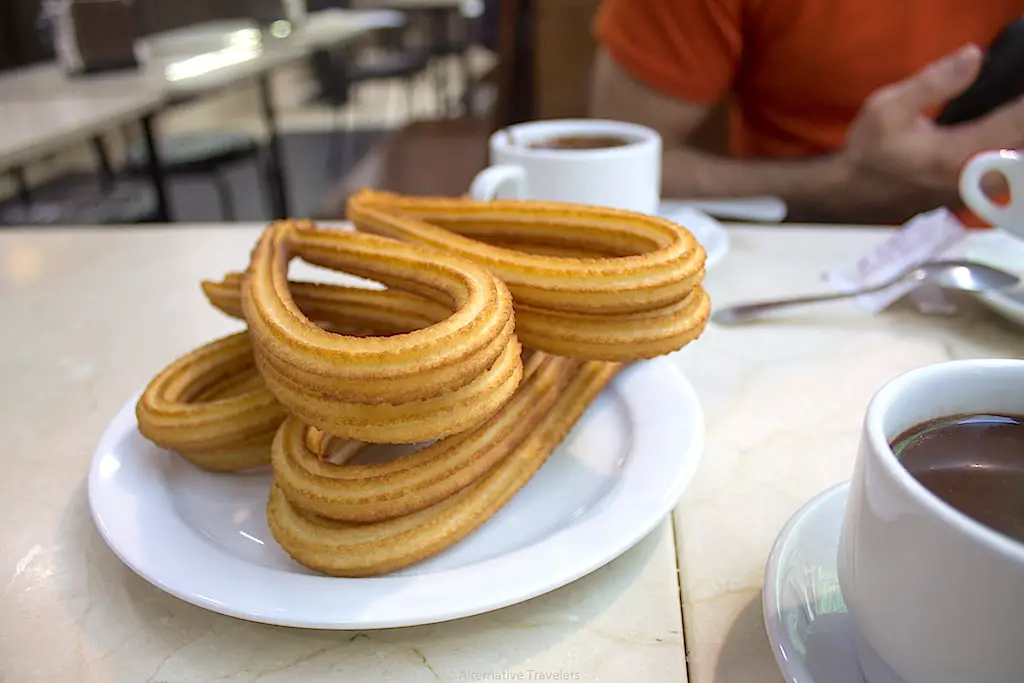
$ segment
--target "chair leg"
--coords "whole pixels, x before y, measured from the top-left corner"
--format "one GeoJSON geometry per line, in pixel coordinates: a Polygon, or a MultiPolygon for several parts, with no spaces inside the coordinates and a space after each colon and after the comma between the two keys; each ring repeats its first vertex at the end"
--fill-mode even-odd
{"type": "MultiPolygon", "coordinates": [[[[346,134],[341,128],[340,121],[342,115],[342,111],[341,107],[335,107],[332,112],[332,120],[326,158],[326,165],[325,172],[328,177],[332,178],[335,171],[343,161],[343,157],[344,153],[343,148],[344,143],[342,136],[346,134]]],[[[351,100],[346,106],[352,106],[351,100]]]]}
{"type": "Polygon", "coordinates": [[[460,68],[462,73],[463,83],[463,90],[459,100],[463,106],[464,112],[468,114],[471,108],[471,104],[474,99],[477,87],[477,80],[474,73],[471,50],[467,48],[459,57],[460,68]]]}
{"type": "Polygon", "coordinates": [[[342,142],[342,155],[339,161],[338,171],[339,177],[348,171],[346,165],[353,160],[355,144],[356,128],[356,110],[354,98],[346,112],[344,135],[342,142]]]}
{"type": "Polygon", "coordinates": [[[400,107],[402,96],[402,83],[398,80],[385,81],[388,88],[386,110],[386,115],[390,123],[397,129],[403,125],[402,114],[400,107]]]}
{"type": "Polygon", "coordinates": [[[326,175],[331,179],[344,174],[347,169],[346,165],[353,155],[355,128],[355,102],[353,97],[346,106],[344,113],[340,108],[335,111],[334,122],[329,143],[327,158],[326,175]],[[344,119],[340,127],[337,122],[338,118],[344,119]]]}
{"type": "MultiPolygon", "coordinates": [[[[446,118],[450,115],[448,99],[448,83],[447,56],[443,54],[431,60],[431,67],[433,71],[434,86],[437,111],[437,118],[446,118]]],[[[446,45],[449,41],[450,31],[450,20],[449,16],[450,8],[435,8],[429,12],[430,20],[430,42],[432,46],[438,47],[446,45]]]]}
{"type": "Polygon", "coordinates": [[[105,142],[102,137],[96,136],[91,139],[91,143],[99,168],[100,186],[103,192],[109,192],[113,189],[114,183],[114,173],[113,168],[105,142]]]}
{"type": "Polygon", "coordinates": [[[11,171],[17,190],[19,200],[26,208],[32,205],[32,198],[30,186],[24,169],[19,167],[11,171]]]}
{"type": "Polygon", "coordinates": [[[212,175],[212,179],[214,187],[217,192],[222,214],[222,218],[227,222],[237,222],[237,216],[236,209],[231,186],[226,176],[223,173],[217,172],[212,175]]]}
{"type": "Polygon", "coordinates": [[[417,88],[417,79],[415,74],[404,81],[405,87],[406,123],[410,123],[417,118],[416,102],[417,88]]]}
{"type": "Polygon", "coordinates": [[[257,184],[260,189],[260,204],[264,212],[262,215],[273,218],[273,207],[271,201],[271,197],[270,176],[267,167],[269,163],[262,149],[257,154],[255,160],[255,169],[257,173],[257,184]]]}
{"type": "Polygon", "coordinates": [[[446,58],[442,56],[434,59],[432,65],[434,85],[434,93],[437,118],[446,118],[448,114],[447,91],[448,87],[446,58]]]}

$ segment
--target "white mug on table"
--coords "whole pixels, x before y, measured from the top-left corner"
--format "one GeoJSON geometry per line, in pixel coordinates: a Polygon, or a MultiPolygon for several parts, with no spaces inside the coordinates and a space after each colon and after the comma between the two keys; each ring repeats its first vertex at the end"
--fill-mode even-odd
{"type": "Polygon", "coordinates": [[[649,128],[623,122],[581,119],[538,121],[514,125],[496,132],[490,138],[491,166],[477,175],[469,191],[470,198],[481,200],[500,198],[551,201],[602,206],[653,214],[659,209],[662,141],[659,135],[649,128]],[[616,146],[581,149],[553,148],[559,139],[588,138],[611,138],[622,142],[616,146]]]}
{"type": "Polygon", "coordinates": [[[970,159],[962,169],[959,179],[959,192],[966,206],[977,216],[994,226],[1024,238],[1024,158],[1019,151],[1012,150],[999,150],[979,153],[970,159]],[[982,182],[987,173],[996,173],[1004,177],[1009,190],[1010,200],[1007,204],[998,204],[988,197],[983,188],[982,182]]]}
{"type": "Polygon", "coordinates": [[[889,444],[905,431],[934,419],[962,414],[1024,414],[1024,360],[971,360],[942,363],[914,370],[891,381],[876,394],[868,408],[857,462],[851,484],[838,555],[840,589],[856,628],[857,654],[867,683],[1018,683],[1024,679],[1024,544],[981,524],[944,502],[915,479],[896,456],[889,444]]]}

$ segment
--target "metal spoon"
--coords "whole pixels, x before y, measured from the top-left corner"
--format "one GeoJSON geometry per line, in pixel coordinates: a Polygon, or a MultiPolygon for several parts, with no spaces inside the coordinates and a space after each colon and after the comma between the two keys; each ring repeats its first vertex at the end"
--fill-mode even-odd
{"type": "Polygon", "coordinates": [[[944,260],[924,263],[908,270],[884,283],[847,292],[816,295],[749,303],[722,308],[713,312],[711,320],[720,324],[735,324],[760,317],[764,313],[794,306],[845,299],[880,291],[902,283],[934,284],[945,289],[972,292],[982,292],[1010,288],[1020,283],[1019,277],[1001,270],[975,262],[956,260],[944,260]]]}

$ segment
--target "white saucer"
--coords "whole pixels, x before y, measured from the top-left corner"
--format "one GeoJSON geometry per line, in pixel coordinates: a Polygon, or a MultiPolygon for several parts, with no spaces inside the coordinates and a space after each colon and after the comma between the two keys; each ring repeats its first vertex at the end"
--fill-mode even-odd
{"type": "Polygon", "coordinates": [[[750,197],[736,197],[728,199],[710,200],[683,200],[686,205],[704,212],[721,219],[743,221],[755,223],[778,223],[783,221],[788,213],[788,207],[782,199],[772,196],[754,196],[750,197]]]}
{"type": "Polygon", "coordinates": [[[720,261],[728,253],[730,245],[728,233],[721,223],[706,213],[681,201],[665,200],[660,203],[658,215],[672,221],[689,230],[704,248],[706,253],[706,261],[705,268],[709,270],[720,261]]]}
{"type": "MultiPolygon", "coordinates": [[[[1000,230],[986,230],[969,236],[964,252],[965,258],[994,266],[1024,277],[1024,241],[1000,230]]],[[[1024,286],[1010,290],[978,294],[977,298],[989,308],[1017,325],[1024,326],[1024,286]]]]}
{"type": "Polygon", "coordinates": [[[842,597],[837,577],[837,552],[849,486],[846,482],[827,490],[810,501],[793,516],[781,531],[769,558],[763,591],[763,612],[768,636],[774,655],[786,681],[790,683],[865,683],[855,648],[856,631],[842,597]]]}
{"type": "Polygon", "coordinates": [[[136,397],[125,405],[107,429],[94,456],[89,477],[89,500],[94,520],[106,542],[127,565],[157,587],[188,602],[216,612],[260,622],[309,628],[368,629],[432,623],[481,613],[517,603],[567,584],[613,560],[651,532],[675,506],[697,468],[703,446],[703,414],[693,389],[667,357],[632,365],[596,400],[573,431],[522,491],[489,522],[443,554],[384,578],[338,579],[314,574],[292,561],[271,538],[265,518],[270,472],[218,475],[200,470],[174,454],[155,447],[139,434],[134,412],[136,397]]]}

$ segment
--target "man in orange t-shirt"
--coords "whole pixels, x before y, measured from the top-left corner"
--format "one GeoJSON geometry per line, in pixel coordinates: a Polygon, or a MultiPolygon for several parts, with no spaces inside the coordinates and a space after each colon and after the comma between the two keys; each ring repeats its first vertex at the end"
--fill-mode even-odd
{"type": "Polygon", "coordinates": [[[917,213],[941,205],[959,207],[956,186],[958,171],[969,156],[983,149],[1024,147],[1024,99],[1012,102],[973,122],[945,128],[936,126],[931,118],[977,77],[986,47],[1006,24],[1024,13],[1023,0],[711,0],[604,0],[594,27],[600,46],[594,73],[592,115],[632,121],[656,128],[665,138],[663,189],[666,196],[703,198],[760,195],[777,195],[789,203],[791,220],[898,223],[917,213]],[[729,99],[729,157],[699,151],[686,142],[716,106],[729,99]]]}

